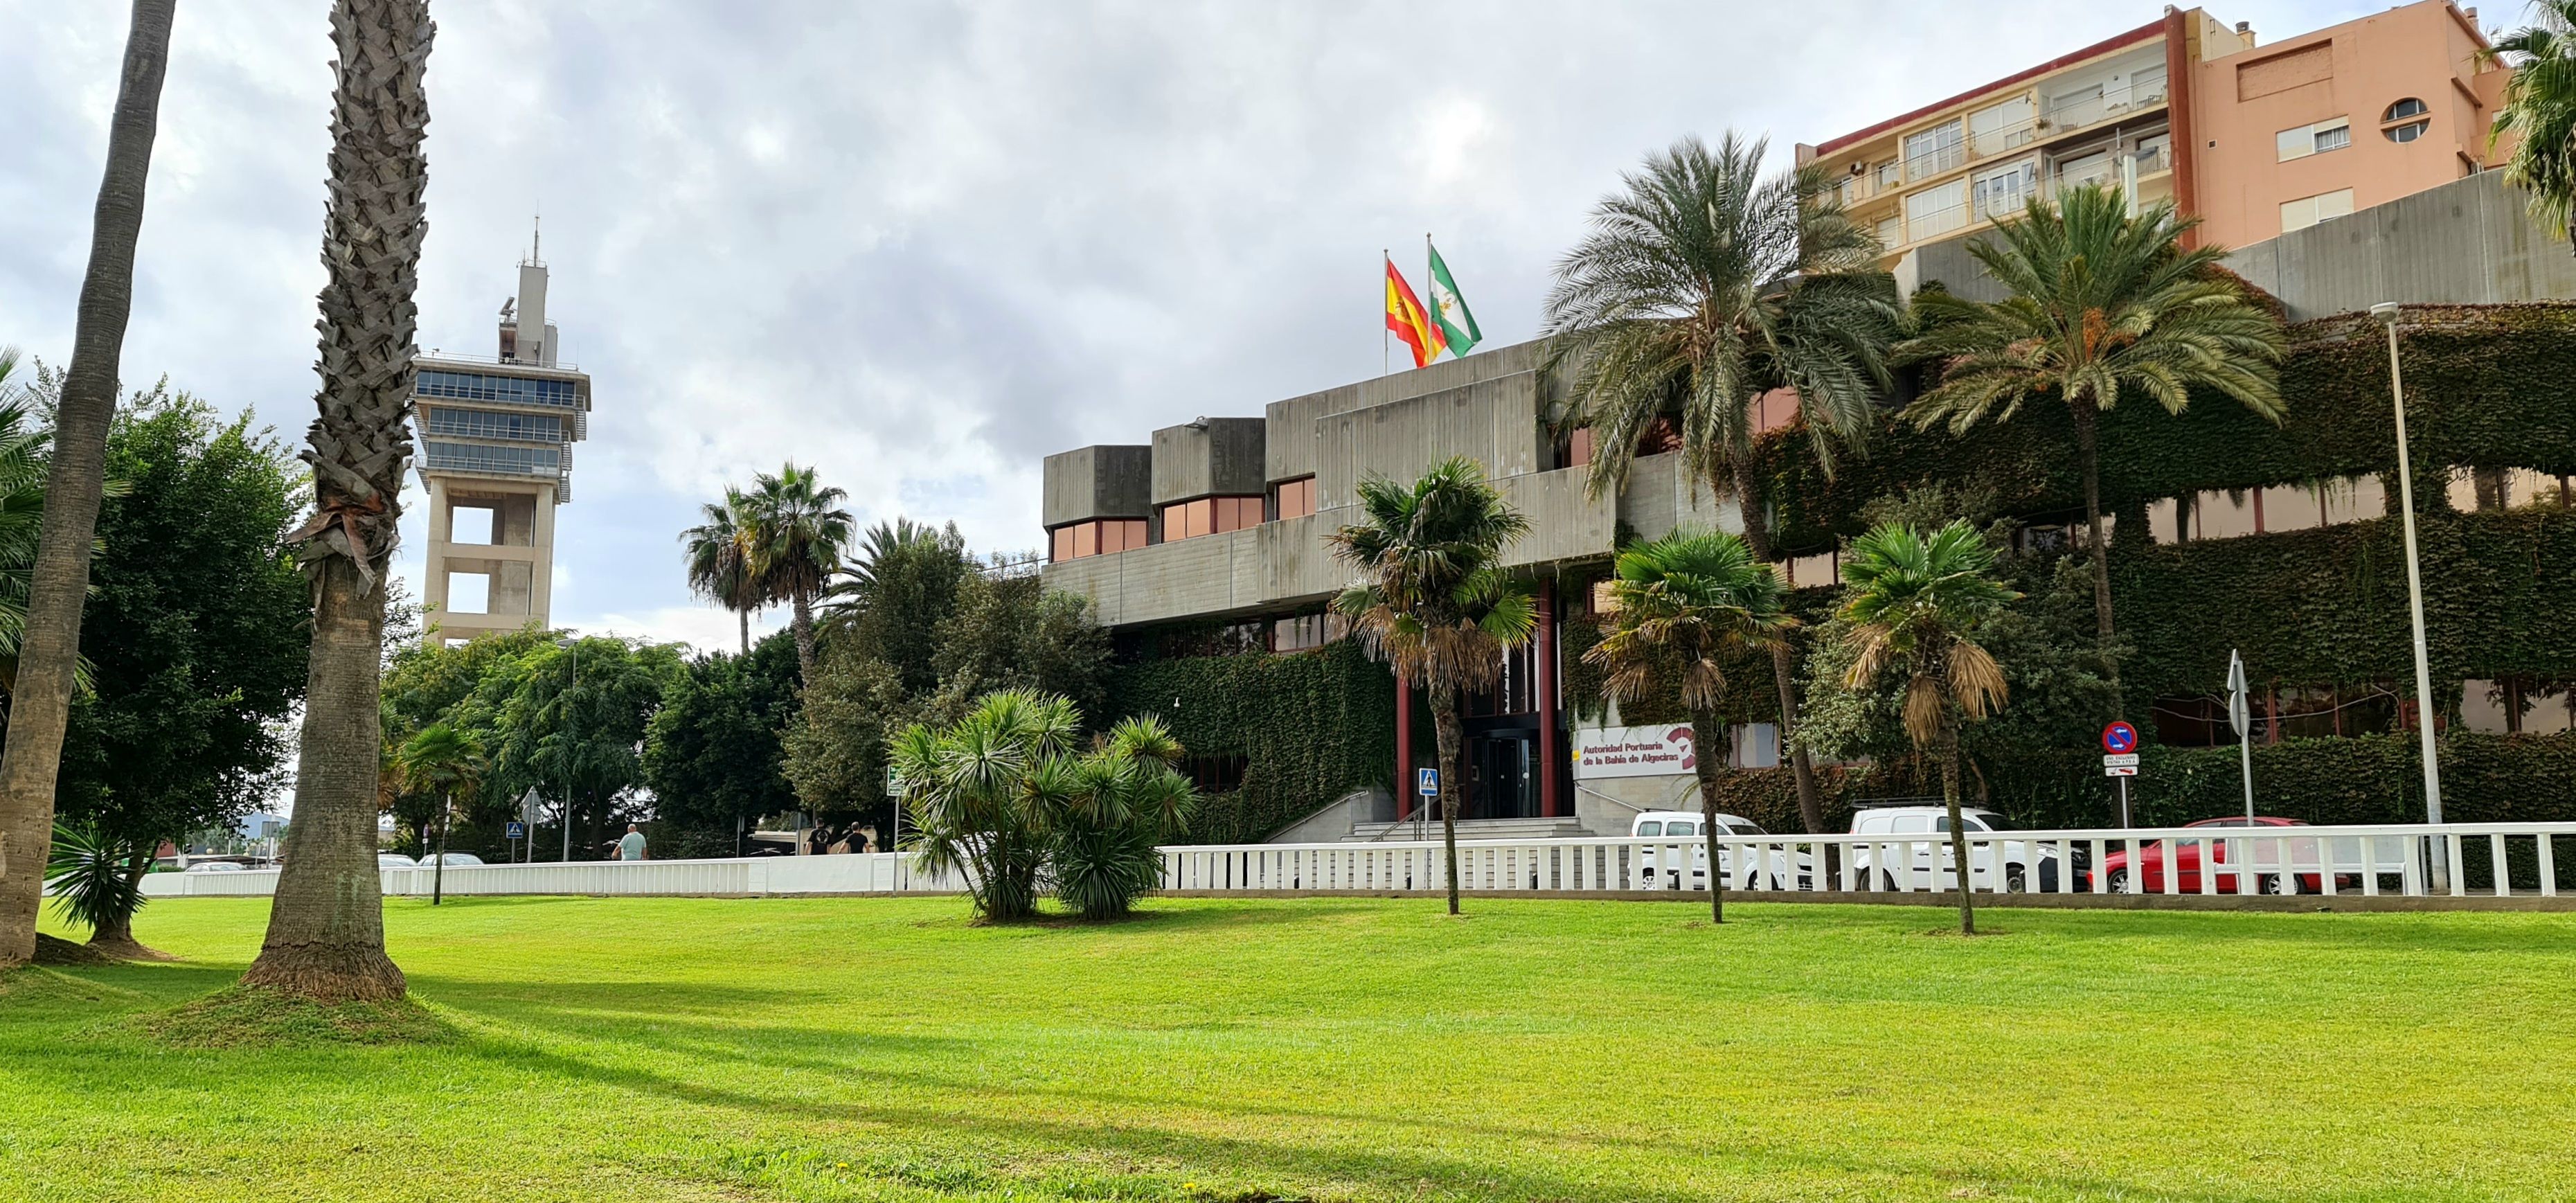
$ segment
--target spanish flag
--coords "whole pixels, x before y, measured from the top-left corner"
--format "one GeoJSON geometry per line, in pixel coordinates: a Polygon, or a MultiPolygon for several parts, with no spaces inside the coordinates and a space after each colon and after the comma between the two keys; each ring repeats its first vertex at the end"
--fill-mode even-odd
{"type": "Polygon", "coordinates": [[[1445,345],[1443,332],[1427,313],[1408,283],[1393,266],[1390,257],[1386,261],[1386,327],[1412,349],[1416,368],[1424,367],[1440,354],[1445,345]]]}

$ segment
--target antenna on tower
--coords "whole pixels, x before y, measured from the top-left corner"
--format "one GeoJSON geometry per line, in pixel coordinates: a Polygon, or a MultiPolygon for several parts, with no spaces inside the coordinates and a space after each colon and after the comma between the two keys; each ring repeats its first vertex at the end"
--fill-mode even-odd
{"type": "Polygon", "coordinates": [[[531,252],[528,260],[532,263],[542,263],[541,252],[541,211],[532,215],[532,235],[531,252]]]}

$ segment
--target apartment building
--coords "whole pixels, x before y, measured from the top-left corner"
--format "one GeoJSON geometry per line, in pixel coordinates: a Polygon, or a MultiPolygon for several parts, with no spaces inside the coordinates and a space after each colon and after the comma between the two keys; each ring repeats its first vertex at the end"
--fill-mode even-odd
{"type": "Polygon", "coordinates": [[[2421,1],[2265,45],[2243,21],[2230,25],[2202,9],[2167,9],[2159,19],[1976,88],[1797,151],[1799,163],[1823,163],[1839,178],[1842,200],[1885,243],[1889,268],[1910,285],[1921,278],[1912,252],[2014,216],[2033,198],[2087,183],[2116,188],[2141,207],[2166,198],[2203,223],[2198,236],[2225,246],[2244,246],[2407,196],[2501,163],[2507,147],[2489,147],[2488,134],[2508,71],[2478,57],[2488,44],[2475,12],[2442,0],[2421,1]]]}

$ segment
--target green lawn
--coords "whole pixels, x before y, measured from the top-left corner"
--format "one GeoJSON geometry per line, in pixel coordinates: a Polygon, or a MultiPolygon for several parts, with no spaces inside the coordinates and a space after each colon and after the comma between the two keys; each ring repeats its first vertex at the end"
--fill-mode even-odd
{"type": "Polygon", "coordinates": [[[266,900],[194,899],[152,904],[138,934],[183,963],[23,973],[0,984],[0,1199],[834,1200],[849,1199],[1897,1199],[2572,1198],[2576,1187],[2576,916],[2515,914],[2295,915],[1999,911],[1981,917],[2001,934],[1968,941],[1942,934],[1938,909],[1744,905],[1718,930],[1693,905],[1474,901],[1461,921],[1430,900],[1153,901],[1137,920],[1108,927],[972,928],[959,900],[476,900],[387,903],[393,952],[450,1036],[427,1044],[196,1048],[145,1035],[142,1016],[226,986],[257,948],[266,900]]]}

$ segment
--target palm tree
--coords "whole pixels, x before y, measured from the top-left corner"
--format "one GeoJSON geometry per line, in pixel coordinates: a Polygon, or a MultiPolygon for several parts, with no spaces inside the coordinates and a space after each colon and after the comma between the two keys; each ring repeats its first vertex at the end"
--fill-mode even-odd
{"type": "Polygon", "coordinates": [[[2003,708],[2010,691],[1999,664],[1978,641],[1988,622],[2019,595],[1991,577],[1996,555],[1969,523],[1957,519],[1928,536],[1902,523],[1878,526],[1855,541],[1842,572],[1850,591],[1842,610],[1855,653],[1845,684],[1852,689],[1874,689],[1884,677],[1903,680],[1902,722],[1913,745],[1936,758],[1942,777],[1963,933],[1974,935],[1969,861],[1960,810],[1959,733],[1964,722],[1980,720],[2003,708]]]}
{"type": "Polygon", "coordinates": [[[22,648],[0,763],[0,969],[32,959],[53,821],[58,770],[79,659],[81,621],[104,479],[105,449],[119,385],[122,344],[131,310],[133,271],[175,0],[135,0],[94,217],[92,246],[76,312],[72,360],[57,409],[55,443],[27,595],[22,648]]]}
{"type": "Polygon", "coordinates": [[[855,554],[835,574],[837,578],[824,591],[820,603],[826,623],[847,623],[866,609],[870,600],[883,586],[882,576],[887,568],[913,549],[942,547],[957,541],[953,522],[944,534],[940,528],[899,516],[892,523],[878,522],[860,536],[855,554]]]}
{"type": "Polygon", "coordinates": [[[890,762],[905,783],[921,867],[932,872],[960,871],[977,914],[989,920],[1013,921],[1034,915],[1046,844],[1040,812],[1061,804],[1080,788],[1076,751],[1082,718],[1072,702],[1062,696],[1007,689],[984,696],[967,716],[943,731],[916,723],[889,739],[890,762]]]}
{"type": "Polygon", "coordinates": [[[443,901],[443,872],[447,830],[460,794],[470,801],[488,764],[480,743],[446,723],[437,723],[423,729],[404,744],[400,754],[401,772],[412,788],[435,792],[439,799],[433,879],[433,906],[443,901]]]}
{"type": "MultiPolygon", "coordinates": [[[[45,499],[48,433],[29,426],[27,405],[11,397],[7,382],[17,363],[17,349],[0,346],[0,695],[14,691],[25,630],[28,594],[37,553],[45,499]]],[[[103,497],[122,492],[112,484],[102,490],[103,497]]]]}
{"type": "Polygon", "coordinates": [[[336,51],[333,135],[325,221],[317,410],[302,457],[314,470],[314,517],[295,535],[298,556],[314,586],[315,610],[292,823],[264,946],[242,982],[321,1000],[400,998],[406,981],[384,951],[375,844],[381,740],[379,681],[390,560],[397,541],[400,487],[413,450],[406,416],[414,382],[415,287],[424,223],[426,101],[422,79],[434,32],[425,0],[334,0],[331,22],[336,51]]]}
{"type": "Polygon", "coordinates": [[[1340,528],[1328,537],[1338,559],[1362,575],[1333,602],[1371,655],[1393,666],[1401,689],[1418,683],[1427,689],[1435,722],[1449,913],[1459,912],[1455,825],[1463,784],[1460,769],[1463,735],[1461,705],[1472,692],[1499,680],[1506,650],[1527,642],[1536,626],[1533,598],[1525,583],[1512,579],[1500,568],[1504,550],[1529,531],[1529,520],[1507,504],[1476,462],[1459,456],[1435,466],[1409,487],[1378,476],[1367,477],[1356,488],[1364,521],[1340,528]]]}
{"type": "Polygon", "coordinates": [[[1586,652],[1583,659],[1606,670],[1604,695],[1617,701],[1639,697],[1650,684],[1657,665],[1678,661],[1681,699],[1688,714],[1703,807],[1713,921],[1723,923],[1722,874],[1716,833],[1725,726],[1716,709],[1727,688],[1721,659],[1732,650],[1777,645],[1797,622],[1783,610],[1785,588],[1772,567],[1757,560],[1743,539],[1724,533],[1677,531],[1660,540],[1634,545],[1616,557],[1612,589],[1617,609],[1600,642],[1586,652]]]}
{"type": "Polygon", "coordinates": [[[157,840],[114,837],[93,825],[78,827],[58,825],[53,834],[47,876],[59,916],[92,929],[89,944],[119,956],[153,957],[158,955],[140,945],[132,935],[132,917],[146,901],[139,884],[151,861],[157,840]]]}
{"type": "Polygon", "coordinates": [[[2511,133],[2519,138],[2504,170],[2508,182],[2529,189],[2531,213],[2555,232],[2576,232],[2576,0],[2534,0],[2532,24],[2498,40],[2480,55],[2486,60],[2509,59],[2512,71],[2491,129],[2490,145],[2511,133]]]}
{"type": "Polygon", "coordinates": [[[742,538],[742,515],[746,497],[738,490],[728,487],[724,502],[702,504],[704,522],[681,532],[688,585],[693,593],[735,612],[739,619],[742,654],[749,655],[748,618],[764,602],[742,538]]]}
{"type": "Polygon", "coordinates": [[[749,564],[763,597],[789,603],[803,681],[816,679],[817,655],[812,606],[824,591],[852,539],[854,520],[840,505],[848,497],[843,489],[821,487],[814,470],[786,463],[778,475],[760,474],[737,519],[749,564]]]}
{"type": "MultiPolygon", "coordinates": [[[[1746,539],[1758,559],[1779,560],[1754,451],[1756,402],[1771,391],[1790,388],[1814,453],[1830,472],[1835,444],[1862,445],[1874,420],[1874,401],[1891,387],[1888,356],[1898,313],[1894,281],[1878,267],[1879,243],[1843,211],[1827,174],[1815,165],[1764,178],[1760,170],[1768,142],[1728,133],[1714,150],[1692,137],[1655,156],[1593,211],[1593,231],[1560,264],[1546,306],[1545,333],[1555,340],[1549,367],[1570,366],[1567,422],[1592,429],[1596,449],[1588,484],[1594,493],[1624,483],[1642,437],[1662,422],[1679,431],[1684,466],[1694,480],[1739,498],[1746,539]]],[[[1796,651],[1782,639],[1770,647],[1785,741],[1797,723],[1796,651]]],[[[1792,763],[1804,824],[1820,831],[1826,820],[1810,757],[1793,745],[1792,763]]]]}
{"type": "Polygon", "coordinates": [[[2123,196],[2103,187],[2088,186],[2062,192],[2056,204],[2034,197],[2024,216],[1998,227],[2000,241],[1978,238],[1969,251],[2011,295],[1995,303],[1972,302],[1938,290],[1919,291],[1912,304],[1919,333],[1899,349],[1902,361],[1935,363],[1940,383],[1915,401],[1907,413],[1919,428],[1946,423],[1953,433],[2014,416],[2026,400],[2054,399],[2070,407],[2085,498],[2099,640],[2115,691],[2119,669],[2112,655],[2113,611],[2100,501],[2098,419],[2126,396],[2150,398],[2175,415],[2184,411],[2195,388],[2221,392],[2277,424],[2285,413],[2276,378],[2286,341],[2279,319],[2249,298],[2239,281],[2221,269],[2224,247],[2182,248],[2181,239],[2197,222],[2179,217],[2170,199],[2131,217],[2123,196]]]}

